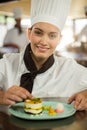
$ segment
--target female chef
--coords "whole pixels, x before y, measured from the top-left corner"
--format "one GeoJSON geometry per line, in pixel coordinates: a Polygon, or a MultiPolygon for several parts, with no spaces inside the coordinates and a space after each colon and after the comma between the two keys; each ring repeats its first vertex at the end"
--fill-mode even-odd
{"type": "Polygon", "coordinates": [[[71,0],[53,0],[45,0],[47,1],[41,0],[32,0],[31,5],[31,28],[28,28],[28,37],[30,42],[26,48],[21,53],[17,54],[10,54],[4,55],[3,59],[0,60],[0,104],[7,105],[13,105],[17,102],[23,101],[24,100],[28,98],[39,97],[69,97],[68,103],[70,103],[74,101],[74,107],[78,110],[87,110],[87,68],[84,67],[78,64],[73,60],[71,59],[67,59],[63,57],[55,56],[54,52],[61,39],[61,32],[68,14],[69,9],[71,0]]]}

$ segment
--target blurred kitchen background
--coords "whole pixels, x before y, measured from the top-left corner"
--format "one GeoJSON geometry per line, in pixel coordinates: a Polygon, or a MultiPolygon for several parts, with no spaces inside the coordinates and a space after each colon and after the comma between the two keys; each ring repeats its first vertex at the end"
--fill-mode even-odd
{"type": "MultiPolygon", "coordinates": [[[[71,58],[73,58],[79,63],[87,67],[87,15],[86,17],[87,11],[87,0],[72,0],[70,11],[64,28],[62,32],[62,39],[60,44],[56,49],[56,54],[71,58]],[[84,27],[86,27],[85,34],[84,32],[81,36],[81,32],[84,27]]],[[[22,10],[22,17],[21,24],[22,28],[26,33],[27,36],[27,29],[30,25],[30,6],[31,0],[0,0],[0,50],[1,58],[4,53],[13,52],[15,52],[14,49],[10,50],[9,48],[3,46],[4,39],[6,34],[9,29],[13,28],[15,24],[15,20],[13,16],[13,9],[17,8],[21,8],[22,10]]]]}

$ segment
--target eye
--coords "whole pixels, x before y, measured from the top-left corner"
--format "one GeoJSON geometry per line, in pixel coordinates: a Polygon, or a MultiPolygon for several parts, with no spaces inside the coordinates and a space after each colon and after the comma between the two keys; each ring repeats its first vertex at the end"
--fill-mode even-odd
{"type": "Polygon", "coordinates": [[[35,30],[34,33],[39,36],[43,35],[42,34],[42,32],[40,31],[35,30]]]}
{"type": "Polygon", "coordinates": [[[49,33],[49,38],[52,39],[56,38],[57,36],[57,34],[52,34],[54,33],[50,34],[49,33]]]}

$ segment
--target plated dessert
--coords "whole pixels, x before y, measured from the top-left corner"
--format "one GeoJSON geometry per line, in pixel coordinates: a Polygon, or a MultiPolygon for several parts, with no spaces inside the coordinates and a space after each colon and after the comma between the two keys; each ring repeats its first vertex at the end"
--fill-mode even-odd
{"type": "Polygon", "coordinates": [[[30,111],[33,109],[27,108],[25,106],[26,102],[30,103],[30,105],[32,101],[28,99],[26,100],[28,101],[16,103],[15,105],[11,106],[8,108],[8,112],[14,116],[22,119],[33,120],[49,120],[60,119],[64,118],[68,117],[67,118],[75,114],[76,110],[73,106],[72,104],[69,104],[56,101],[49,101],[51,100],[47,101],[44,101],[40,99],[34,99],[35,103],[38,101],[36,100],[42,101],[41,102],[42,106],[42,110],[41,108],[39,112],[38,108],[37,110],[30,111]],[[58,111],[60,110],[62,109],[62,111],[58,111]],[[61,106],[62,103],[62,108],[61,106]]]}
{"type": "Polygon", "coordinates": [[[24,111],[28,113],[34,114],[38,114],[42,112],[42,100],[39,98],[35,98],[31,100],[29,99],[25,100],[24,105],[24,111]]]}
{"type": "Polygon", "coordinates": [[[30,114],[34,114],[34,115],[42,113],[43,111],[47,111],[48,115],[53,116],[54,116],[59,113],[63,113],[64,111],[64,107],[62,103],[57,103],[55,109],[52,108],[52,106],[45,106],[47,105],[43,106],[42,101],[40,98],[35,98],[31,100],[29,99],[25,100],[24,105],[24,111],[30,114]]]}

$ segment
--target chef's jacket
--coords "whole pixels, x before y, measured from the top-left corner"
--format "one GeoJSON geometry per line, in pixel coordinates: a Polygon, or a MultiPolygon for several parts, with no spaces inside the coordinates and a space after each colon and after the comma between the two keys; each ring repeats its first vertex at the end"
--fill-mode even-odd
{"type": "Polygon", "coordinates": [[[22,50],[28,43],[28,41],[27,36],[25,32],[23,32],[19,34],[19,32],[17,28],[16,27],[9,30],[8,31],[5,37],[4,41],[4,45],[9,44],[7,43],[13,44],[13,43],[18,45],[20,50],[22,50]]]}
{"type": "MultiPolygon", "coordinates": [[[[87,89],[87,68],[84,67],[78,64],[77,63],[77,62],[72,59],[67,59],[64,57],[60,57],[56,55],[54,55],[54,63],[48,70],[43,73],[39,74],[35,77],[33,86],[32,95],[36,97],[68,97],[76,93],[84,90],[87,89]]],[[[12,86],[15,85],[20,85],[20,81],[21,75],[27,72],[29,72],[25,66],[23,59],[24,53],[24,49],[22,52],[13,54],[5,54],[3,58],[0,61],[0,89],[2,90],[6,90],[12,86]]]]}

